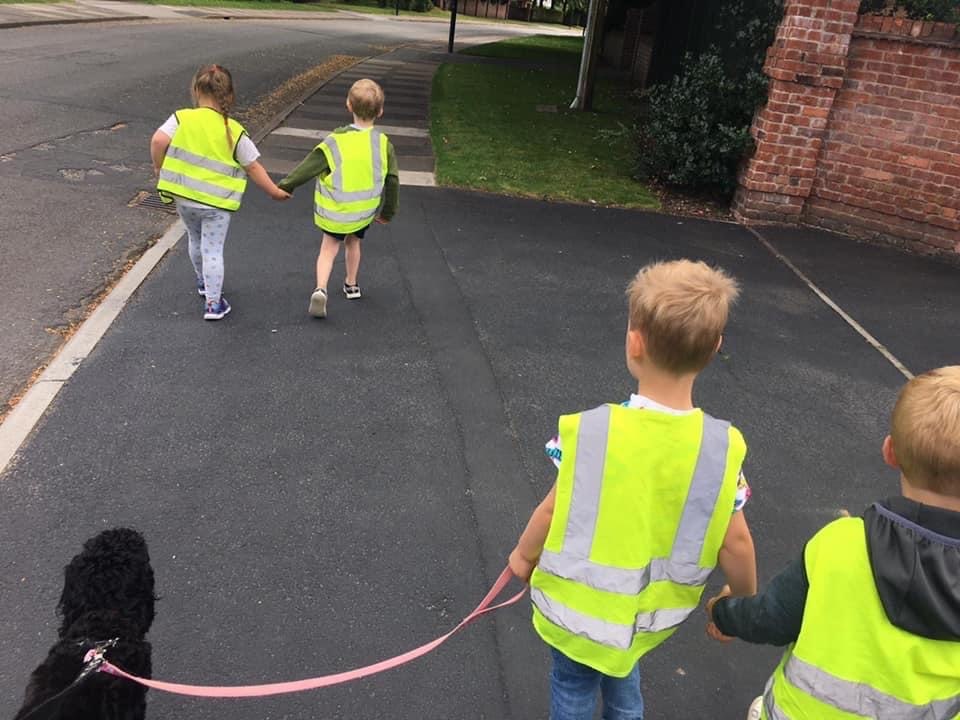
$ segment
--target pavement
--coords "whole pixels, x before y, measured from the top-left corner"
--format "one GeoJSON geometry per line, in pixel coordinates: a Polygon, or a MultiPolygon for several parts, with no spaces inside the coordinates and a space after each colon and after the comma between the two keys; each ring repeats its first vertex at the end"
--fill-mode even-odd
{"type": "MultiPolygon", "coordinates": [[[[55,24],[70,24],[143,20],[212,19],[216,18],[271,19],[280,18],[284,19],[317,20],[318,11],[297,11],[293,10],[269,11],[243,8],[174,6],[156,5],[118,0],[74,0],[73,2],[29,3],[0,4],[0,29],[55,24]]],[[[347,12],[348,17],[361,15],[347,12]]],[[[335,9],[328,14],[336,14],[335,9]]]]}
{"type": "Polygon", "coordinates": [[[361,62],[340,74],[299,106],[295,112],[269,134],[259,146],[263,154],[261,161],[269,172],[281,175],[287,174],[328,134],[338,127],[349,124],[352,120],[344,105],[349,88],[358,78],[376,78],[383,88],[386,99],[385,113],[379,124],[391,139],[397,154],[401,186],[435,186],[435,163],[429,132],[429,108],[433,74],[448,55],[434,46],[423,42],[420,46],[407,47],[361,62]]]}
{"type": "MultiPolygon", "coordinates": [[[[62,567],[84,539],[106,527],[127,523],[145,532],[150,546],[161,600],[150,636],[156,678],[192,683],[245,683],[287,680],[348,669],[409,649],[446,631],[471,609],[499,573],[532,508],[554,479],[543,449],[559,414],[623,399],[632,389],[623,364],[624,286],[641,265],[657,258],[695,257],[728,269],[744,286],[720,355],[697,382],[697,402],[742,428],[750,449],[745,470],[755,493],[746,511],[756,539],[762,580],[797,556],[806,538],[831,519],[896,491],[897,481],[878,453],[902,375],[749,231],[741,226],[638,212],[517,199],[406,184],[396,220],[369,232],[361,273],[364,299],[350,302],[333,292],[326,321],[306,315],[318,243],[307,186],[283,206],[269,202],[253,187],[232,226],[227,247],[226,291],[234,312],[220,323],[204,323],[183,242],[167,255],[57,397],[14,463],[0,477],[0,641],[7,658],[0,670],[0,694],[16,698],[52,640],[62,567]]],[[[243,701],[192,700],[150,691],[147,710],[152,717],[472,719],[522,720],[546,716],[548,658],[521,606],[482,620],[433,654],[394,672],[318,692],[243,701]]],[[[958,269],[813,231],[760,227],[761,235],[915,372],[960,358],[958,269]]],[[[641,665],[649,717],[741,718],[778,660],[778,649],[709,643],[698,615],[641,665]]],[[[411,50],[409,69],[389,64],[364,68],[387,85],[387,125],[417,129],[418,117],[391,116],[390,103],[412,109],[423,57],[411,50]]],[[[283,125],[287,128],[326,128],[336,115],[309,101],[283,125]]],[[[270,163],[293,162],[295,134],[279,132],[262,145],[270,163]]]]}
{"type": "MultiPolygon", "coordinates": [[[[232,69],[238,92],[237,112],[252,114],[247,126],[254,133],[310,84],[295,85],[289,92],[276,92],[281,82],[346,62],[379,55],[400,44],[429,43],[433,50],[446,49],[447,32],[443,23],[382,20],[328,12],[292,13],[281,19],[212,20],[185,14],[206,8],[168,8],[135,3],[79,1],[78,7],[106,6],[122,14],[126,8],[174,15],[150,20],[27,27],[0,30],[0,122],[6,128],[0,146],[0,302],[0,414],[61,345],[65,337],[127,265],[158,237],[170,223],[170,215],[135,204],[154,183],[148,152],[149,137],[173,109],[189,103],[189,81],[198,66],[210,61],[210,47],[216,48],[217,61],[232,69]]],[[[534,31],[523,27],[470,23],[458,28],[459,43],[476,43],[534,31]]],[[[406,138],[402,149],[409,161],[414,155],[414,138],[406,138]]],[[[0,4],[0,15],[15,6],[0,4]]],[[[33,4],[45,13],[52,5],[33,4]]]]}

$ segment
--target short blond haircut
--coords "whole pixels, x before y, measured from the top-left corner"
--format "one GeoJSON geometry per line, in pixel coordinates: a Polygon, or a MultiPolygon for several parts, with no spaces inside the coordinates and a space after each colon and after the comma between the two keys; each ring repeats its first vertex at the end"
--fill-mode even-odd
{"type": "Polygon", "coordinates": [[[730,306],[740,294],[737,282],[722,270],[712,268],[702,261],[679,260],[649,264],[641,269],[628,287],[630,329],[642,332],[648,355],[656,366],[678,375],[701,371],[710,361],[715,353],[728,319],[730,306]]]}
{"type": "Polygon", "coordinates": [[[366,121],[375,120],[380,116],[384,106],[385,97],[381,86],[373,80],[367,79],[362,79],[355,82],[351,87],[348,94],[348,99],[352,112],[359,118],[366,121]]]}
{"type": "Polygon", "coordinates": [[[930,371],[911,380],[902,389],[893,411],[891,423],[891,434],[894,452],[903,475],[910,485],[946,495],[960,496],[960,366],[949,366],[930,371]]]}

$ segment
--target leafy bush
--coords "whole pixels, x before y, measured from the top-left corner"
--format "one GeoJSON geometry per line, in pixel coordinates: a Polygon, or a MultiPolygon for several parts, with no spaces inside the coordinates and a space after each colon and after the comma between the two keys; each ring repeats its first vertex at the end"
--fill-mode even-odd
{"type": "Polygon", "coordinates": [[[960,0],[861,0],[860,13],[878,13],[894,15],[903,15],[912,19],[953,22],[960,22],[960,0]]]}
{"type": "Polygon", "coordinates": [[[645,104],[636,126],[637,148],[635,168],[638,178],[657,180],[666,184],[691,189],[715,189],[731,195],[735,187],[738,166],[753,144],[749,130],[755,110],[766,100],[768,80],[762,72],[764,58],[782,14],[782,4],[777,0],[754,4],[749,8],[741,1],[728,3],[716,32],[722,44],[715,45],[697,56],[687,55],[680,73],[668,82],[652,87],[640,95],[645,104]]]}
{"type": "Polygon", "coordinates": [[[644,179],[656,179],[666,184],[693,189],[716,188],[729,195],[735,188],[737,166],[753,142],[749,130],[754,108],[764,100],[767,80],[759,72],[740,79],[730,76],[719,53],[710,50],[697,58],[688,57],[686,70],[670,82],[655,87],[646,92],[647,107],[640,119],[636,164],[637,174],[644,179]]]}

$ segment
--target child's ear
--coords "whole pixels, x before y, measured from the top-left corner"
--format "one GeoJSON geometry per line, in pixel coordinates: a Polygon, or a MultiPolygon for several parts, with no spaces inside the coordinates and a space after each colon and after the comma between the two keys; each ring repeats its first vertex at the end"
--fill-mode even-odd
{"type": "Polygon", "coordinates": [[[900,470],[900,466],[895,453],[891,436],[887,435],[883,442],[882,449],[882,455],[885,463],[893,469],[900,470]]]}
{"type": "Polygon", "coordinates": [[[718,340],[715,350],[715,354],[719,354],[721,351],[723,343],[723,335],[721,334],[718,340]]]}
{"type": "Polygon", "coordinates": [[[383,115],[384,110],[385,109],[381,108],[378,113],[377,118],[378,119],[382,117],[383,115]]]}
{"type": "Polygon", "coordinates": [[[643,358],[646,353],[645,342],[642,333],[639,329],[628,328],[626,346],[628,356],[632,359],[638,360],[643,358]]]}
{"type": "Polygon", "coordinates": [[[347,99],[345,103],[346,108],[351,114],[353,111],[351,103],[349,99],[347,99]]]}

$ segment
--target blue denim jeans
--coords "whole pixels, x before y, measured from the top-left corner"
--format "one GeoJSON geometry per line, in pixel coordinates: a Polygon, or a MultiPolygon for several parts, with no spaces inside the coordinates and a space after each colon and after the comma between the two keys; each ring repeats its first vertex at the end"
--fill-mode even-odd
{"type": "Polygon", "coordinates": [[[635,666],[626,678],[614,678],[574,661],[552,647],[553,667],[551,674],[551,701],[550,720],[592,720],[596,706],[598,689],[602,697],[602,720],[643,720],[643,701],[640,689],[639,666],[635,666]]]}

